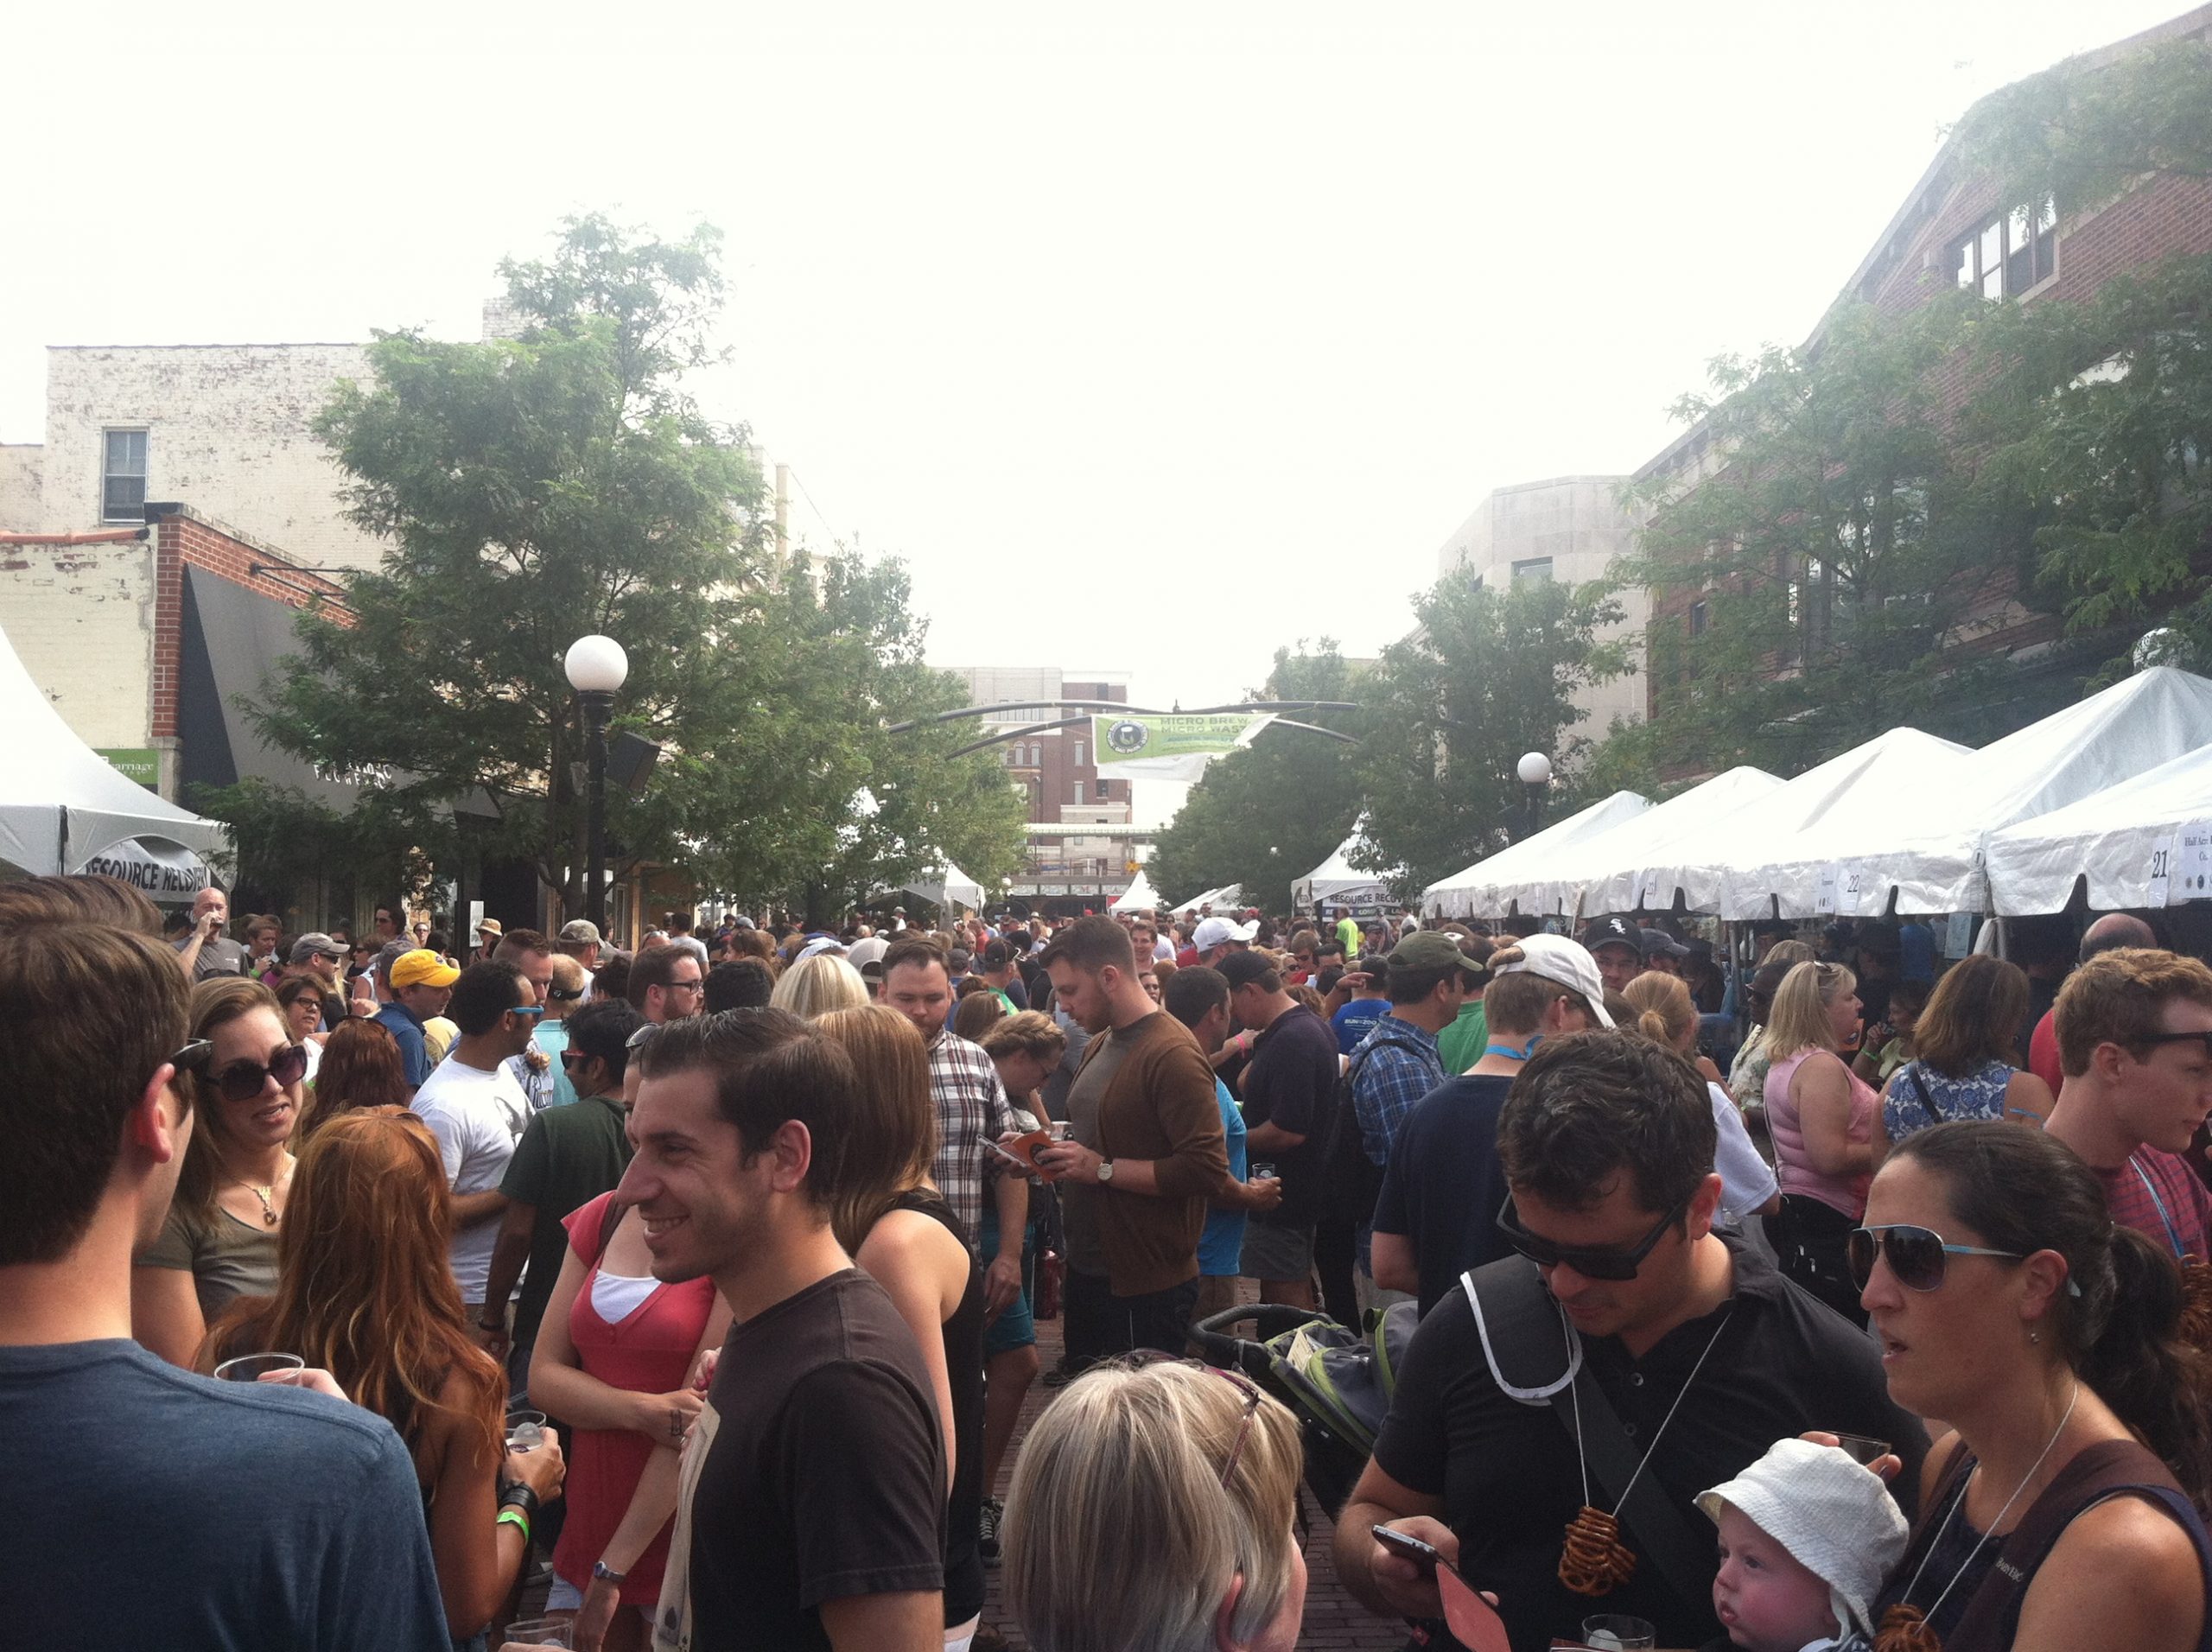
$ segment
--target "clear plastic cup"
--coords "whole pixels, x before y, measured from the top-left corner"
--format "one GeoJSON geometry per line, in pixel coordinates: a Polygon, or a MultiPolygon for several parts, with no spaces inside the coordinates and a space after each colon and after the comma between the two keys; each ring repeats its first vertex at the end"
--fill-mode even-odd
{"type": "Polygon", "coordinates": [[[1071,1139],[1071,1121],[1049,1121],[1045,1127],[1053,1142],[1065,1142],[1071,1139]]]}
{"type": "Polygon", "coordinates": [[[1882,1457],[1891,1453],[1893,1446],[1888,1442],[1872,1438],[1838,1433],[1834,1436],[1840,1447],[1857,1463],[1869,1467],[1882,1457]]]}
{"type": "Polygon", "coordinates": [[[567,1619],[543,1617],[512,1622],[508,1624],[501,1638],[501,1644],[512,1643],[537,1647],[572,1648],[572,1622],[567,1619]]]}
{"type": "Polygon", "coordinates": [[[1647,1652],[1656,1646],[1656,1628],[1646,1620],[1625,1615],[1599,1615],[1584,1619],[1582,1636],[1586,1646],[1599,1652],[1647,1652]]]}
{"type": "Polygon", "coordinates": [[[213,1375],[218,1380],[238,1382],[257,1382],[264,1373],[303,1369],[307,1363],[302,1357],[290,1353],[266,1352],[239,1357],[222,1363],[214,1369],[213,1375]]]}
{"type": "Polygon", "coordinates": [[[532,1410],[519,1410],[508,1413],[506,1418],[506,1442],[509,1452],[522,1452],[534,1449],[543,1440],[546,1419],[544,1414],[532,1410]]]}

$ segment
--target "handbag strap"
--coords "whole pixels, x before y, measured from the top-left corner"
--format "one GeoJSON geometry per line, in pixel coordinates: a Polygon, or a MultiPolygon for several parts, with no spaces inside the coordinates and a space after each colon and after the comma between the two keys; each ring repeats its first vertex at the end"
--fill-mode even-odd
{"type": "Polygon", "coordinates": [[[1463,1274],[1460,1282],[1475,1315],[1485,1359],[1502,1391],[1523,1404],[1548,1403],[1572,1439],[1578,1438],[1587,1466],[1652,1564],[1685,1604],[1694,1606],[1709,1598],[1713,1546],[1696,1541],[1684,1516],[1654,1477],[1639,1472],[1643,1460],[1581,1353],[1580,1340],[1563,1319],[1532,1261],[1513,1255],[1463,1274]]]}
{"type": "Polygon", "coordinates": [[[1916,1060],[1905,1069],[1918,1103],[1932,1125],[1945,1122],[1947,1118],[1936,1109],[1923,1080],[1919,1063],[1916,1060]]]}
{"type": "Polygon", "coordinates": [[[588,1261],[589,1269],[596,1270],[601,1265],[623,1215],[629,1207],[616,1199],[610,1191],[607,1198],[600,1223],[595,1249],[588,1261]]]}

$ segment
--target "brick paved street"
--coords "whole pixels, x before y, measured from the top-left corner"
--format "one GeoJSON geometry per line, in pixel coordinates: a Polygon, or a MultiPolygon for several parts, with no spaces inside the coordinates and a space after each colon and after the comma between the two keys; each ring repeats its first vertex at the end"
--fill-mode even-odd
{"type": "MultiPolygon", "coordinates": [[[[1337,1652],[1357,1648],[1363,1652],[1393,1652],[1407,1644],[1403,1623],[1376,1618],[1351,1597],[1338,1579],[1331,1552],[1333,1528],[1328,1516],[1302,1490],[1310,1525],[1306,1557],[1309,1572],[1309,1588],[1300,1646],[1337,1652]]],[[[1003,1629],[1012,1648],[1027,1649],[1001,1594],[1001,1573],[995,1568],[989,1573],[989,1588],[982,1621],[1003,1629]]],[[[1003,1496],[1014,1459],[1029,1425],[1058,1393],[1039,1382],[1033,1387],[1024,1404],[1020,1428],[995,1494],[1003,1496]]],[[[1058,1361],[1061,1350],[1061,1325],[1054,1321],[1038,1323],[1040,1357],[1047,1371],[1058,1361]]]]}

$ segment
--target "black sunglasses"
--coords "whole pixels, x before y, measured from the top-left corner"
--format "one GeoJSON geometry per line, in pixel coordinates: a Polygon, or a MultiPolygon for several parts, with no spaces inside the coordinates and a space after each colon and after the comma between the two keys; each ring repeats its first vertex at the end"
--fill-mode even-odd
{"type": "Polygon", "coordinates": [[[2145,1045],[2160,1045],[2177,1043],[2198,1042],[2203,1046],[2208,1056],[2212,1056],[2212,1030],[2204,1032],[2170,1032],[2148,1035],[2139,1041],[2145,1045]]]}
{"type": "Polygon", "coordinates": [[[179,1053],[175,1061],[181,1071],[188,1071],[214,1086],[225,1100],[234,1102],[248,1102],[261,1095],[270,1079],[281,1090],[289,1088],[304,1078],[309,1061],[307,1048],[302,1045],[289,1045],[267,1064],[243,1058],[211,1074],[207,1069],[213,1047],[209,1040],[196,1040],[179,1053]]]}
{"type": "Polygon", "coordinates": [[[565,1069],[573,1071],[597,1058],[590,1053],[570,1047],[561,1052],[560,1058],[565,1069]]]}
{"type": "Polygon", "coordinates": [[[1630,1249],[1564,1247],[1529,1232],[1518,1223],[1515,1200],[1510,1194],[1495,1223],[1516,1251],[1541,1268],[1567,1267],[1588,1279],[1622,1282],[1636,1278],[1640,1267],[1668,1230],[1685,1216],[1690,1201],[1686,1200],[1664,1217],[1630,1249]]]}
{"type": "Polygon", "coordinates": [[[1855,1287],[1866,1290],[1878,1250],[1900,1284],[1916,1292],[1927,1293],[1940,1289],[1945,1281],[1948,1255],[1957,1255],[2024,1261],[2024,1254],[1985,1248],[1948,1244],[1934,1230],[1911,1223],[1856,1228],[1847,1236],[1846,1259],[1855,1287]]]}

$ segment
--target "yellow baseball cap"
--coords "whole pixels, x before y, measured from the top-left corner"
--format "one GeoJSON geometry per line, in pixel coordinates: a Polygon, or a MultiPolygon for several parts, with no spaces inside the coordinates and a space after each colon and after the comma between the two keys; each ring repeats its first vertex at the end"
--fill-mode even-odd
{"type": "Polygon", "coordinates": [[[425,948],[404,952],[391,964],[389,974],[390,983],[395,990],[419,985],[449,987],[458,979],[459,970],[445,963],[438,954],[425,948]]]}

